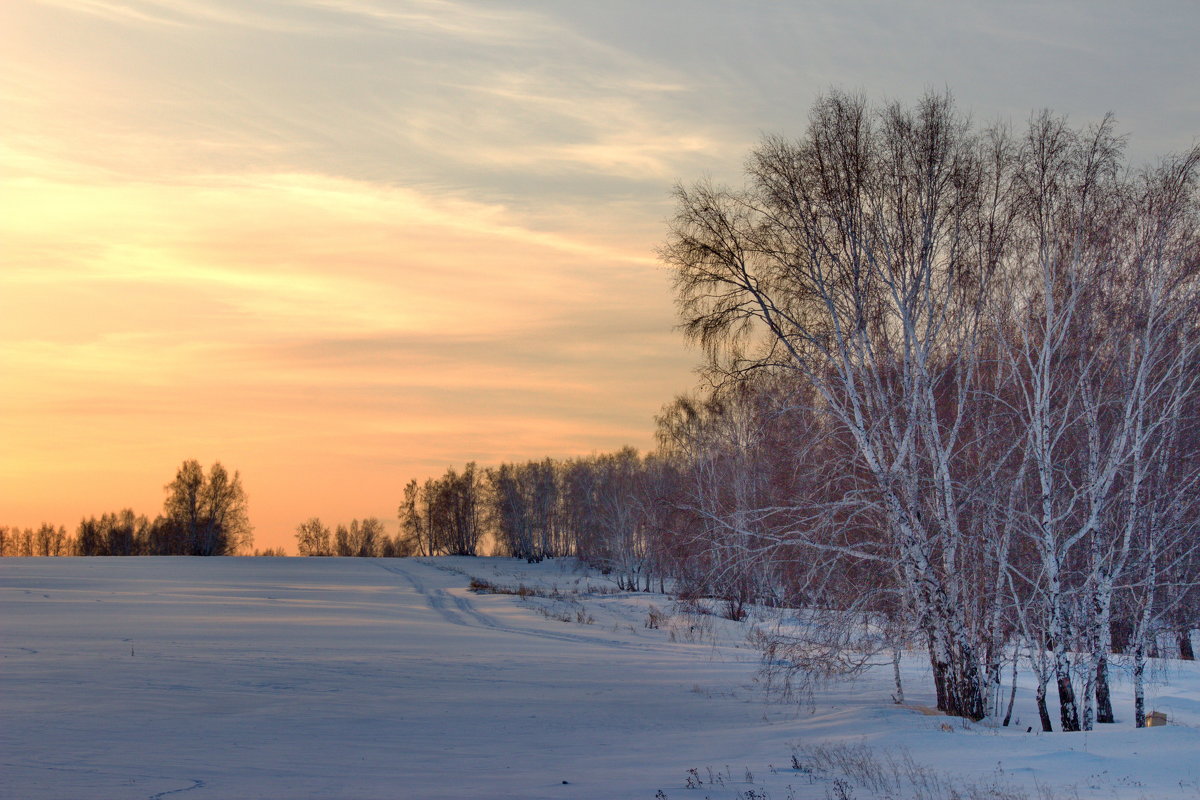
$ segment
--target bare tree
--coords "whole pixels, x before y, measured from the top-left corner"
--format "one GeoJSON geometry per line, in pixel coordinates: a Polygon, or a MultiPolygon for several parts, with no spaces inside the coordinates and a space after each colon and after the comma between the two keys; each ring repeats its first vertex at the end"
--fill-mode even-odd
{"type": "Polygon", "coordinates": [[[318,517],[314,517],[297,526],[296,535],[298,551],[301,556],[333,556],[333,551],[330,529],[322,523],[318,517]]]}
{"type": "Polygon", "coordinates": [[[982,189],[997,178],[987,172],[997,162],[945,96],[928,96],[910,111],[894,104],[872,114],[863,100],[834,92],[815,103],[806,137],[795,143],[769,138],[750,156],[748,189],[733,192],[702,184],[677,191],[679,211],[663,258],[675,268],[686,332],[706,346],[714,368],[730,374],[753,369],[785,369],[816,390],[826,422],[845,432],[874,485],[872,503],[883,513],[891,551],[885,555],[866,547],[820,544],[809,530],[793,533],[813,546],[842,547],[845,555],[898,567],[928,641],[940,708],[976,719],[984,715],[984,691],[978,656],[964,614],[963,562],[972,555],[965,550],[960,489],[955,458],[969,405],[980,325],[1002,243],[998,229],[985,223],[995,203],[982,189]]]}
{"type": "Polygon", "coordinates": [[[218,462],[213,464],[207,477],[198,461],[187,459],[179,469],[174,480],[165,487],[168,495],[164,503],[163,520],[155,536],[157,543],[154,549],[161,554],[214,555],[231,555],[251,547],[253,539],[248,517],[246,496],[238,472],[232,475],[218,462]]]}
{"type": "Polygon", "coordinates": [[[411,479],[404,488],[404,499],[399,509],[400,537],[407,543],[405,549],[424,556],[432,555],[432,544],[429,540],[428,533],[421,507],[423,500],[421,488],[416,479],[411,479]]]}
{"type": "Polygon", "coordinates": [[[351,554],[358,557],[374,557],[378,556],[386,535],[382,521],[377,518],[371,517],[360,521],[352,520],[350,528],[350,544],[351,554]]]}

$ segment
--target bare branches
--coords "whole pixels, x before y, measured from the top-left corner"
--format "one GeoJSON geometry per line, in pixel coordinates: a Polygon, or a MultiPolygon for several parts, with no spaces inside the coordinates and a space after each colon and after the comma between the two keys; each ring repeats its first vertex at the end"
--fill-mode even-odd
{"type": "Polygon", "coordinates": [[[662,256],[675,270],[685,333],[705,347],[714,374],[762,373],[809,397],[800,428],[820,436],[784,443],[800,495],[770,499],[745,476],[768,458],[739,439],[720,440],[729,416],[682,405],[671,442],[709,440],[692,461],[694,512],[714,561],[782,563],[781,552],[844,564],[887,566],[928,643],[942,708],[974,717],[982,713],[979,649],[986,651],[988,680],[995,682],[1005,643],[996,628],[1037,630],[1038,644],[1048,643],[1067,730],[1085,725],[1075,703],[1070,652],[1103,650],[1117,579],[1135,551],[1157,553],[1167,529],[1151,519],[1192,505],[1196,484],[1179,466],[1177,438],[1196,412],[1198,240],[1195,150],[1131,176],[1123,164],[1124,143],[1111,116],[1082,131],[1047,111],[1035,114],[1019,138],[1001,126],[977,133],[947,95],[928,95],[910,108],[895,103],[872,109],[862,98],[832,92],[815,103],[805,135],[794,142],[767,137],[747,160],[747,186],[736,191],[706,184],[677,189],[678,213],[662,256]],[[1152,483],[1171,500],[1159,512],[1145,497],[1152,483]],[[1011,606],[1032,601],[1040,612],[1012,614],[1011,606]]]}

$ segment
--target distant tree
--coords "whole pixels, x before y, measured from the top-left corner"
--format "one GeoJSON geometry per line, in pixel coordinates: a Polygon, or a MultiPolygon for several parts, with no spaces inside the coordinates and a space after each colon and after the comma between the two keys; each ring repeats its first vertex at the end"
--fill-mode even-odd
{"type": "Polygon", "coordinates": [[[108,555],[125,556],[140,555],[144,553],[149,521],[143,516],[137,515],[130,509],[125,509],[120,512],[104,516],[108,555]]]}
{"type": "Polygon", "coordinates": [[[137,515],[129,508],[116,513],[105,514],[99,519],[92,517],[81,520],[74,541],[74,552],[83,556],[129,556],[146,554],[150,548],[150,522],[143,516],[137,515]]]}
{"type": "Polygon", "coordinates": [[[490,487],[491,515],[496,531],[497,543],[505,555],[532,561],[538,560],[533,537],[533,526],[529,504],[522,487],[517,467],[507,463],[486,471],[490,487]]]}
{"type": "Polygon", "coordinates": [[[147,534],[146,555],[183,555],[188,553],[185,526],[160,514],[150,523],[147,534]]]}
{"type": "Polygon", "coordinates": [[[360,521],[356,519],[352,520],[347,531],[347,543],[345,555],[357,557],[375,557],[378,553],[382,540],[385,536],[382,522],[376,518],[372,517],[360,521]]]}
{"type": "Polygon", "coordinates": [[[169,525],[177,530],[178,547],[190,549],[198,548],[204,525],[202,517],[202,495],[205,483],[203,468],[197,460],[186,460],[178,470],[174,480],[165,487],[168,496],[164,504],[163,516],[169,525]]]}
{"type": "Polygon", "coordinates": [[[423,555],[474,555],[483,535],[485,486],[475,462],[467,463],[461,475],[451,467],[441,479],[427,479],[422,485],[413,480],[405,486],[404,501],[399,508],[401,536],[407,543],[403,549],[423,555]]]}
{"type": "Polygon", "coordinates": [[[67,545],[67,535],[65,527],[57,527],[48,523],[43,523],[33,536],[33,555],[46,557],[66,555],[67,545]]]}
{"type": "Polygon", "coordinates": [[[296,533],[299,555],[317,557],[333,555],[330,529],[322,523],[318,517],[314,517],[297,526],[296,533]]]}
{"type": "Polygon", "coordinates": [[[475,555],[482,533],[480,502],[481,488],[480,475],[475,462],[468,462],[461,474],[457,474],[452,470],[448,471],[445,481],[449,484],[452,512],[452,534],[449,549],[452,554],[461,555],[475,555]]]}
{"type": "Polygon", "coordinates": [[[363,520],[359,525],[358,544],[358,553],[360,557],[374,557],[379,556],[384,543],[388,538],[382,521],[375,517],[370,517],[363,520]]]}
{"type": "Polygon", "coordinates": [[[416,479],[411,479],[404,489],[404,500],[398,510],[400,526],[400,536],[406,544],[405,548],[408,552],[423,555],[430,555],[427,545],[423,516],[420,510],[421,496],[421,489],[416,479]]]}
{"type": "Polygon", "coordinates": [[[94,517],[82,519],[77,529],[76,540],[76,553],[81,556],[90,556],[103,555],[104,544],[101,537],[99,521],[94,517]]]}
{"type": "Polygon", "coordinates": [[[388,557],[403,558],[415,555],[414,543],[401,533],[397,533],[393,538],[384,537],[384,543],[381,549],[380,557],[388,557]]]}
{"type": "Polygon", "coordinates": [[[252,545],[252,532],[248,517],[245,493],[240,480],[240,475],[235,472],[232,477],[218,461],[211,466],[205,491],[202,496],[205,526],[200,548],[210,554],[232,554],[242,549],[249,550],[252,545]]]}
{"type": "Polygon", "coordinates": [[[34,546],[34,532],[32,528],[24,528],[16,538],[16,542],[15,555],[26,557],[31,557],[35,555],[34,546]]]}
{"type": "Polygon", "coordinates": [[[392,539],[387,536],[383,522],[373,516],[363,520],[353,519],[348,525],[338,524],[333,534],[318,518],[314,517],[298,526],[296,535],[300,556],[378,557],[391,557],[411,555],[413,543],[401,534],[392,539]]]}
{"type": "Polygon", "coordinates": [[[354,555],[352,547],[349,528],[342,524],[338,524],[336,528],[334,550],[334,555],[341,557],[348,557],[354,555]]]}
{"type": "Polygon", "coordinates": [[[51,545],[55,531],[53,526],[47,523],[43,523],[34,533],[33,550],[33,556],[46,557],[51,555],[51,545]]]}
{"type": "Polygon", "coordinates": [[[551,557],[563,553],[561,507],[560,500],[558,468],[552,459],[547,458],[540,462],[532,462],[526,466],[526,482],[530,511],[534,522],[535,550],[539,557],[551,557]]]}
{"type": "Polygon", "coordinates": [[[378,556],[382,558],[392,558],[397,557],[396,547],[399,537],[394,539],[385,535],[381,539],[378,556]]]}
{"type": "Polygon", "coordinates": [[[252,530],[248,520],[246,496],[237,471],[231,476],[219,462],[213,464],[207,477],[198,461],[188,460],[180,467],[174,480],[165,487],[168,495],[164,505],[164,519],[174,546],[182,548],[182,555],[231,555],[252,545],[252,530]]]}
{"type": "Polygon", "coordinates": [[[35,530],[31,528],[9,528],[5,525],[0,525],[0,557],[5,554],[9,557],[27,558],[31,555],[66,555],[71,553],[71,541],[67,539],[66,528],[58,529],[47,523],[42,523],[42,527],[35,530]]]}

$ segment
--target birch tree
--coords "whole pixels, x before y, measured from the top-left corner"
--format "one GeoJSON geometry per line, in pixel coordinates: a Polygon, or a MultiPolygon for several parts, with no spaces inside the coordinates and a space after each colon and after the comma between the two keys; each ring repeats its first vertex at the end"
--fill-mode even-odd
{"type": "MultiPolygon", "coordinates": [[[[963,611],[967,587],[960,580],[965,553],[955,456],[969,405],[979,324],[1003,242],[998,229],[985,223],[992,207],[985,192],[994,160],[946,96],[927,96],[910,110],[894,104],[872,113],[863,100],[834,92],[815,103],[806,135],[794,144],[770,137],[749,158],[747,188],[733,191],[703,183],[677,190],[678,213],[662,256],[675,269],[686,333],[706,346],[713,368],[729,372],[768,368],[790,371],[817,391],[826,421],[845,433],[873,483],[871,502],[882,511],[890,550],[887,558],[861,551],[847,554],[897,565],[928,644],[940,709],[977,719],[985,714],[980,661],[963,611]]],[[[804,530],[794,535],[816,545],[804,530]]]]}

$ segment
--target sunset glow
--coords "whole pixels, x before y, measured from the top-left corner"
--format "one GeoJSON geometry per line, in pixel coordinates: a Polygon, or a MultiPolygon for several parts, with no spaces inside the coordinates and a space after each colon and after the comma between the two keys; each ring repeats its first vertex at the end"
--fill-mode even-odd
{"type": "Polygon", "coordinates": [[[311,0],[282,4],[233,0],[15,0],[0,7],[0,397],[0,525],[76,524],[81,517],[129,507],[153,517],[178,463],[189,457],[242,472],[258,547],[289,546],[296,523],[315,515],[332,522],[377,515],[393,525],[404,482],[458,465],[652,446],[654,413],[695,384],[699,356],[677,333],[670,275],[656,259],[675,181],[737,179],[743,156],[763,132],[799,133],[813,95],[833,84],[904,98],[947,84],[980,119],[1024,119],[1032,107],[1047,106],[1085,120],[1112,110],[1148,154],[1186,147],[1200,124],[1194,8],[1164,2],[1157,14],[1093,6],[1070,26],[1070,9],[989,10],[984,4],[930,5],[900,19],[888,8],[819,11],[789,4],[478,4],[449,0],[311,0]]]}

